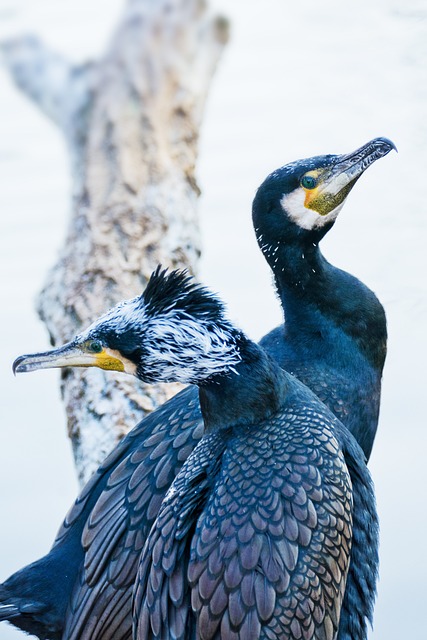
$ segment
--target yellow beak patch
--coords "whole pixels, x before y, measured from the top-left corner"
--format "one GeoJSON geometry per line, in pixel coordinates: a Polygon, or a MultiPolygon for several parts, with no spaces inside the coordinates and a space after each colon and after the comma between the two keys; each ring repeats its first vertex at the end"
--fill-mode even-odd
{"type": "Polygon", "coordinates": [[[118,352],[114,350],[108,349],[103,349],[103,351],[99,353],[94,356],[95,361],[92,365],[105,370],[112,370],[121,372],[125,372],[125,366],[123,361],[118,352]]]}

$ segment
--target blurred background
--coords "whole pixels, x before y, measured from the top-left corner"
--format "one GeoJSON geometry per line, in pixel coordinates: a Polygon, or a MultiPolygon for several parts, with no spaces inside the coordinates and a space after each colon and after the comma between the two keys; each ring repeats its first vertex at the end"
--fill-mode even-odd
{"type": "MultiPolygon", "coordinates": [[[[198,179],[203,193],[200,204],[203,250],[200,278],[227,302],[232,319],[256,340],[282,320],[268,269],[255,243],[250,214],[254,191],[270,171],[290,161],[317,154],[349,152],[377,135],[391,138],[400,150],[375,164],[359,181],[333,229],[321,246],[330,262],[356,275],[376,292],[386,308],[389,327],[389,353],[385,371],[380,425],[370,465],[376,486],[381,526],[381,573],[372,640],[424,640],[427,557],[423,536],[427,528],[426,418],[424,409],[427,311],[425,278],[427,272],[425,182],[427,139],[427,7],[417,0],[363,0],[350,4],[339,1],[292,3],[269,0],[258,2],[211,0],[211,5],[231,20],[231,38],[212,85],[201,133],[198,179]]],[[[78,490],[59,392],[59,374],[52,370],[13,379],[11,364],[16,355],[48,347],[47,335],[34,310],[34,300],[63,240],[70,207],[70,181],[68,159],[62,134],[15,89],[4,69],[0,69],[0,295],[1,307],[0,414],[0,580],[48,551],[60,523],[78,490]]],[[[28,33],[37,34],[51,46],[76,63],[102,55],[122,7],[122,0],[61,0],[0,0],[0,39],[28,33]]],[[[5,625],[0,626],[0,640],[22,639],[23,634],[5,625]]]]}

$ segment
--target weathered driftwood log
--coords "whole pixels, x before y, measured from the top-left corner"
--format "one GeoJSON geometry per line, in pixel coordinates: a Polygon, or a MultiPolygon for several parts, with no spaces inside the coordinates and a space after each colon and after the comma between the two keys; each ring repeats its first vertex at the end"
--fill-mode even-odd
{"type": "MultiPolygon", "coordinates": [[[[119,300],[140,294],[152,270],[159,264],[196,270],[200,249],[196,206],[199,193],[194,174],[199,128],[209,84],[227,37],[227,24],[223,19],[213,17],[202,0],[130,0],[106,56],[97,63],[74,67],[34,38],[18,39],[3,46],[4,58],[16,83],[64,132],[71,155],[73,180],[72,215],[63,249],[39,297],[38,310],[48,329],[53,346],[63,343],[119,300]]],[[[176,391],[177,387],[140,385],[123,374],[113,374],[93,369],[86,371],[67,370],[62,379],[62,390],[79,479],[84,482],[121,436],[142,417],[176,391]]]]}

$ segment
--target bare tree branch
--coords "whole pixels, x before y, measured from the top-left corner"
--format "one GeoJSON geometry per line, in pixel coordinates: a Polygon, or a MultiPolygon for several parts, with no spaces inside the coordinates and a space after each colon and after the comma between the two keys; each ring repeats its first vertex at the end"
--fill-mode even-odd
{"type": "MultiPolygon", "coordinates": [[[[72,215],[65,243],[57,263],[51,271],[39,300],[39,312],[49,331],[53,345],[65,342],[117,301],[139,294],[156,264],[197,270],[200,244],[196,207],[199,193],[194,173],[200,122],[211,79],[227,37],[227,23],[222,19],[213,17],[202,0],[129,0],[107,54],[96,64],[75,69],[32,37],[4,45],[4,57],[15,81],[65,132],[72,159],[73,185],[72,215]]],[[[97,370],[81,371],[69,370],[63,375],[62,388],[79,478],[84,482],[121,436],[144,415],[176,391],[176,387],[137,385],[135,380],[97,370]]]]}

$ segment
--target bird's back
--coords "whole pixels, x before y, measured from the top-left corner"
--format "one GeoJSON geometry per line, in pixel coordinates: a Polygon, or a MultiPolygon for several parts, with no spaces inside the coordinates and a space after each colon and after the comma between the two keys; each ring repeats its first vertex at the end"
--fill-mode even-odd
{"type": "Polygon", "coordinates": [[[332,640],[336,636],[349,561],[352,532],[352,500],[351,481],[344,458],[334,434],[333,417],[309,394],[297,384],[285,408],[272,418],[258,425],[248,425],[205,436],[183,466],[166,497],[144,550],[135,602],[135,613],[139,615],[138,638],[170,637],[190,639],[197,628],[197,636],[207,640],[237,636],[243,639],[321,637],[332,640]]]}
{"type": "MultiPolygon", "coordinates": [[[[334,344],[333,340],[325,341],[318,353],[306,349],[305,346],[287,339],[283,325],[268,333],[260,342],[261,346],[278,362],[281,367],[291,373],[312,390],[318,397],[348,429],[356,439],[368,459],[372,450],[377,428],[380,404],[382,368],[375,367],[367,360],[354,343],[349,340],[345,349],[348,357],[342,358],[343,348],[334,344]]],[[[310,344],[315,344],[315,340],[311,340],[310,344]]]]}

